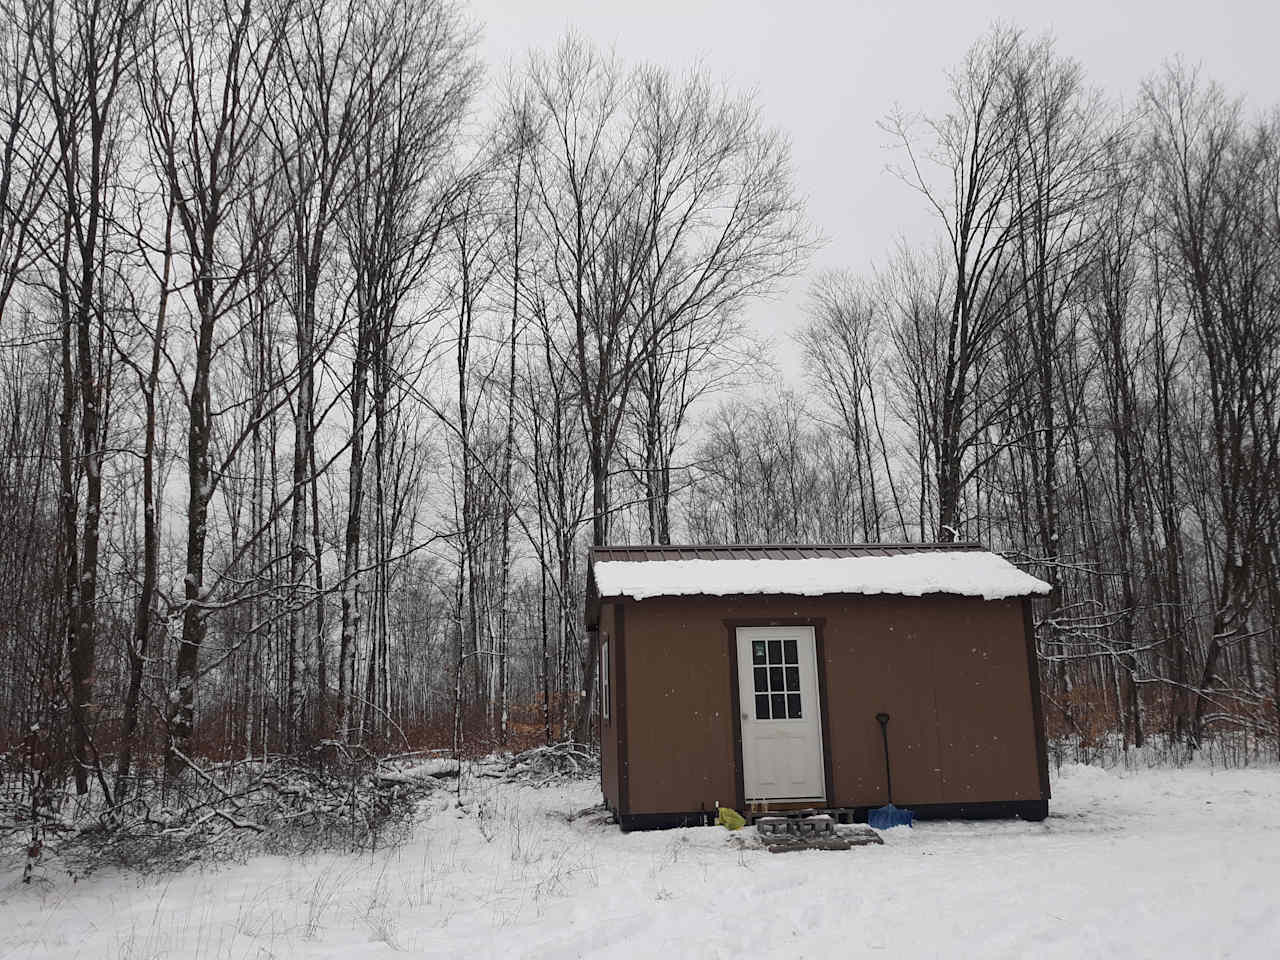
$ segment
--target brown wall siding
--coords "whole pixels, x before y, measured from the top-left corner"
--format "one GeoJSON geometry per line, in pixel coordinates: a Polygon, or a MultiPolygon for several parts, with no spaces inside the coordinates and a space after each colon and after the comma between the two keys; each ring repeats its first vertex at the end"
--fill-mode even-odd
{"type": "Polygon", "coordinates": [[[935,658],[939,743],[944,758],[942,788],[948,802],[981,802],[1003,800],[1033,800],[1041,797],[1036,736],[1024,639],[1016,636],[1015,621],[1021,623],[1022,605],[1018,599],[968,608],[966,636],[973,642],[947,644],[944,637],[935,637],[935,658]],[[991,796],[992,789],[999,789],[1000,796],[991,796]]]}
{"type": "Polygon", "coordinates": [[[734,768],[730,665],[722,605],[663,598],[638,602],[625,600],[627,631],[627,749],[630,768],[628,806],[633,813],[688,812],[735,804],[737,791],[734,768]]]}
{"type": "Polygon", "coordinates": [[[926,605],[907,603],[899,598],[870,597],[844,601],[829,611],[824,632],[828,697],[826,706],[832,743],[828,746],[837,805],[882,804],[887,801],[882,740],[875,714],[882,711],[890,714],[889,735],[895,787],[895,802],[941,802],[941,763],[935,718],[934,649],[928,639],[941,618],[926,605]]]}
{"type": "Polygon", "coordinates": [[[620,802],[619,781],[619,732],[617,705],[618,696],[617,675],[617,666],[620,661],[615,634],[615,604],[604,604],[601,609],[600,630],[602,643],[607,639],[610,643],[610,685],[613,692],[609,723],[601,720],[600,731],[601,757],[601,786],[606,805],[614,811],[618,811],[620,802]]]}
{"type": "Polygon", "coordinates": [[[822,619],[828,739],[832,807],[878,805],[886,801],[882,750],[876,712],[889,712],[895,803],[914,804],[1024,800],[1041,798],[1021,600],[986,602],[977,598],[815,597],[657,598],[626,604],[628,807],[634,813],[687,812],[733,802],[738,793],[734,765],[734,734],[728,620],[822,619]]]}

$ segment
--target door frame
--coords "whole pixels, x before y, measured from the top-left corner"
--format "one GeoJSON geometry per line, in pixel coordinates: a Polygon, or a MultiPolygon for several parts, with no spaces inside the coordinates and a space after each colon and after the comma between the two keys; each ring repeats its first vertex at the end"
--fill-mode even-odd
{"type": "MultiPolygon", "coordinates": [[[[816,677],[819,701],[825,800],[825,807],[835,806],[834,796],[830,730],[828,720],[827,699],[828,695],[824,638],[825,618],[776,617],[772,618],[727,618],[723,620],[726,630],[729,661],[729,680],[731,691],[734,755],[735,809],[745,812],[746,807],[744,774],[740,686],[737,634],[738,627],[809,627],[813,628],[816,677]]],[[[804,805],[803,802],[778,801],[779,805],[804,805]]]]}

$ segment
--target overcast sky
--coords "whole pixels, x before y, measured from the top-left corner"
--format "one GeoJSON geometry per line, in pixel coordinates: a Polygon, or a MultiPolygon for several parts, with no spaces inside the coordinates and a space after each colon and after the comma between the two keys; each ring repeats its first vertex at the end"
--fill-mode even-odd
{"type": "Polygon", "coordinates": [[[801,371],[787,335],[799,320],[809,277],[824,268],[841,267],[864,272],[883,260],[899,235],[922,240],[933,229],[918,198],[884,170],[891,154],[877,124],[897,103],[909,111],[936,110],[946,105],[944,73],[994,21],[1013,23],[1032,35],[1052,32],[1059,52],[1082,62],[1088,81],[1114,98],[1133,100],[1143,79],[1176,54],[1201,65],[1205,74],[1258,109],[1280,105],[1280,0],[1229,0],[1212,4],[1187,0],[958,0],[954,2],[847,2],[708,0],[472,0],[471,7],[483,31],[482,53],[495,75],[522,59],[531,47],[551,48],[570,27],[629,62],[647,61],[682,69],[699,63],[734,88],[755,91],[767,122],[784,130],[792,140],[795,177],[814,228],[825,239],[806,275],[796,279],[776,302],[754,306],[749,314],[759,328],[779,341],[782,370],[793,383],[801,371]]]}

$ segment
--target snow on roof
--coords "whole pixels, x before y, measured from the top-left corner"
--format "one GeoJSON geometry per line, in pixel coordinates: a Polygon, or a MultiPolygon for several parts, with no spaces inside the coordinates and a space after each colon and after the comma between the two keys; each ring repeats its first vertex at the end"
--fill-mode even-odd
{"type": "Polygon", "coordinates": [[[625,596],[637,599],[660,596],[772,594],[811,596],[827,594],[888,594],[912,596],[941,593],[997,600],[1049,593],[1050,585],[1024,572],[997,554],[978,550],[933,550],[884,556],[780,559],[693,559],[595,562],[593,570],[599,596],[625,596]]]}

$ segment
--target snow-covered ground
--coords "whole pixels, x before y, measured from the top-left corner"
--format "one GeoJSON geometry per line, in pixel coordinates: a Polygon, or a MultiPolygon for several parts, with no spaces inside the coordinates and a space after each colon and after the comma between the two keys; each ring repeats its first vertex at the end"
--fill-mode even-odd
{"type": "Polygon", "coordinates": [[[377,854],[255,859],[248,863],[155,878],[103,871],[75,884],[50,870],[45,883],[23,887],[16,865],[0,878],[0,957],[390,957],[895,957],[1275,957],[1280,955],[1280,769],[1130,771],[1069,767],[1055,777],[1050,819],[1044,822],[927,823],[888,832],[884,846],[776,855],[736,847],[720,827],[624,835],[592,815],[569,817],[599,799],[592,784],[542,790],[477,779],[463,789],[473,800],[462,810],[441,792],[409,843],[377,854]]]}

